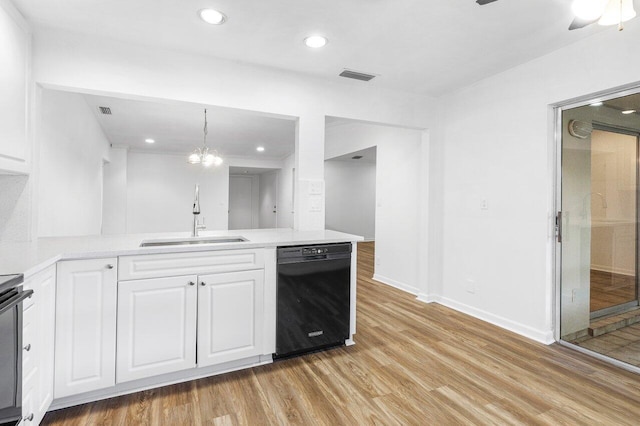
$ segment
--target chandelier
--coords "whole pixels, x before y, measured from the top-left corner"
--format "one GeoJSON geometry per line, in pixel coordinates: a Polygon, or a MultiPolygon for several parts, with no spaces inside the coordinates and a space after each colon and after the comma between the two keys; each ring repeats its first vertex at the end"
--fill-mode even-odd
{"type": "Polygon", "coordinates": [[[208,167],[212,165],[217,166],[221,165],[223,163],[223,159],[219,155],[217,151],[208,147],[206,143],[207,133],[208,135],[207,118],[207,111],[208,110],[204,109],[204,127],[203,132],[204,134],[202,147],[198,147],[190,154],[188,158],[188,162],[192,164],[201,164],[206,167],[208,167]]]}

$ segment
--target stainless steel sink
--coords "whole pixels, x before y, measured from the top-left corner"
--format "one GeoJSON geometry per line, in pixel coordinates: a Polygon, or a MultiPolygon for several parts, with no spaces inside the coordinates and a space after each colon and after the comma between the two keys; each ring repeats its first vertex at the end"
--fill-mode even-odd
{"type": "Polygon", "coordinates": [[[143,241],[140,245],[140,247],[167,246],[192,245],[201,245],[210,244],[229,243],[249,241],[245,238],[240,236],[233,236],[231,237],[214,237],[179,239],[167,239],[149,240],[143,241]]]}

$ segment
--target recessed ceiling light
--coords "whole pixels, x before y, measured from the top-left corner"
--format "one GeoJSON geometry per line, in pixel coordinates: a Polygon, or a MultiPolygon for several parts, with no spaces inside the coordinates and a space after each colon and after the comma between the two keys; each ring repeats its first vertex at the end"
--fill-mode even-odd
{"type": "Polygon", "coordinates": [[[304,42],[307,47],[314,48],[320,48],[325,46],[328,42],[327,38],[324,37],[319,35],[313,35],[304,39],[304,42]]]}
{"type": "Polygon", "coordinates": [[[589,105],[595,107],[603,105],[603,102],[601,101],[597,101],[592,103],[589,105]]]}
{"type": "Polygon", "coordinates": [[[262,146],[258,146],[256,149],[256,151],[260,152],[264,152],[265,150],[266,149],[262,146]]]}
{"type": "Polygon", "coordinates": [[[212,9],[203,9],[199,11],[199,15],[202,20],[210,24],[216,25],[220,25],[226,22],[227,18],[224,14],[216,10],[212,9]]]}
{"type": "Polygon", "coordinates": [[[150,138],[148,138],[144,140],[146,141],[144,142],[151,144],[155,143],[155,140],[150,138]]]}
{"type": "Polygon", "coordinates": [[[633,110],[628,110],[622,111],[622,114],[631,114],[636,112],[636,110],[635,110],[631,109],[633,110]]]}

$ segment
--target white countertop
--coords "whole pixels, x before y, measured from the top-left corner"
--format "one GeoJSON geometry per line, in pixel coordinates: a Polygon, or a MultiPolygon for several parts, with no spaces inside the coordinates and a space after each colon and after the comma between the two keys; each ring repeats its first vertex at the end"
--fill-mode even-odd
{"type": "Polygon", "coordinates": [[[169,239],[190,238],[190,232],[142,234],[127,234],[119,235],[42,238],[29,242],[0,243],[0,274],[24,273],[25,279],[60,260],[100,258],[127,255],[167,253],[265,247],[362,241],[364,237],[329,230],[307,231],[297,231],[287,228],[280,229],[265,229],[214,231],[201,231],[198,237],[243,237],[249,241],[241,242],[204,244],[181,246],[139,247],[142,241],[158,239],[169,239]]]}

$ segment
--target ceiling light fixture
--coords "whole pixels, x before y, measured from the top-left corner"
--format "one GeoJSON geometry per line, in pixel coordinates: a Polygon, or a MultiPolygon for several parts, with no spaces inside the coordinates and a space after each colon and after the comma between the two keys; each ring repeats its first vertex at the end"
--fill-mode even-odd
{"type": "Polygon", "coordinates": [[[188,162],[192,164],[201,164],[206,167],[213,165],[218,166],[222,164],[223,160],[218,154],[216,150],[211,150],[207,147],[206,142],[208,131],[207,115],[207,111],[205,108],[204,113],[204,127],[203,131],[204,135],[203,140],[203,145],[201,148],[197,148],[190,154],[188,158],[188,162]]]}
{"type": "Polygon", "coordinates": [[[312,35],[312,36],[305,37],[304,42],[307,47],[314,48],[320,48],[325,46],[328,42],[327,38],[323,36],[317,35],[312,35]]]}
{"type": "Polygon", "coordinates": [[[621,112],[621,113],[626,115],[631,114],[636,112],[636,110],[632,109],[630,110],[625,110],[621,112]]]}
{"type": "Polygon", "coordinates": [[[599,25],[608,26],[617,24],[619,31],[623,29],[622,23],[627,21],[635,17],[636,13],[633,6],[633,0],[609,0],[598,22],[599,25]]]}
{"type": "Polygon", "coordinates": [[[216,10],[212,9],[201,9],[199,13],[200,18],[207,23],[214,25],[220,25],[226,22],[227,18],[225,14],[216,10]]]}
{"type": "Polygon", "coordinates": [[[256,149],[256,151],[260,152],[264,152],[265,150],[266,149],[262,146],[258,146],[256,149]]]}
{"type": "Polygon", "coordinates": [[[603,13],[607,4],[607,0],[574,0],[571,7],[572,11],[576,17],[586,21],[594,21],[598,19],[603,13]]]}
{"type": "Polygon", "coordinates": [[[603,102],[601,101],[597,101],[592,103],[591,102],[590,106],[595,107],[603,105],[603,102]]]}
{"type": "Polygon", "coordinates": [[[155,143],[155,140],[150,138],[146,138],[148,139],[145,139],[145,142],[149,144],[151,144],[155,143]]]}

